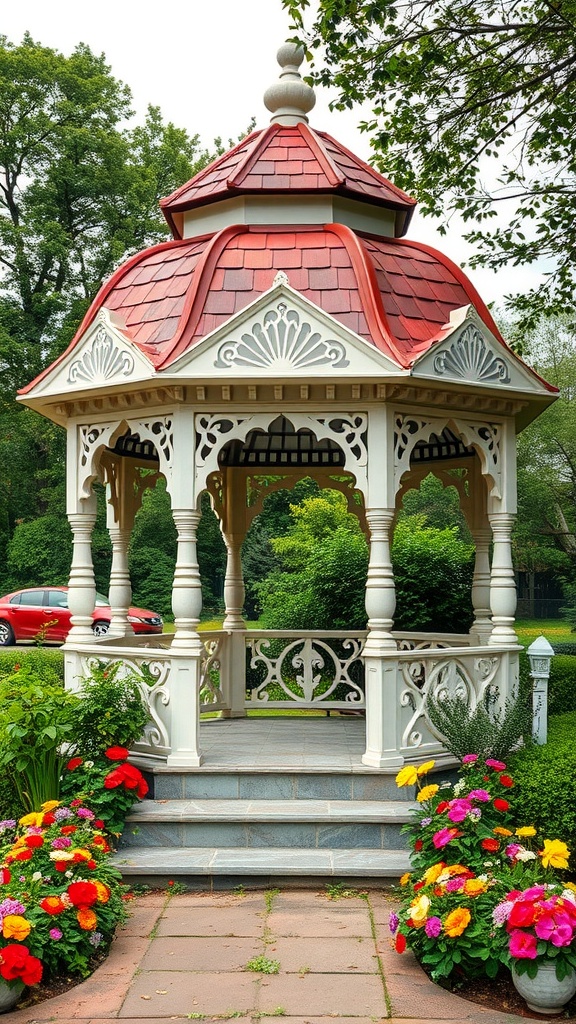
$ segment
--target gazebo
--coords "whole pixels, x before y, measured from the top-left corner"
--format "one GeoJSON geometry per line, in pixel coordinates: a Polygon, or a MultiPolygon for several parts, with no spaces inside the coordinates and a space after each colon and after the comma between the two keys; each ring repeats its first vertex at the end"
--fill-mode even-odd
{"type": "Polygon", "coordinates": [[[150,764],[197,769],[203,762],[199,725],[202,710],[219,710],[224,717],[242,718],[254,706],[365,710],[365,766],[389,770],[442,753],[442,743],[426,716],[429,694],[462,693],[472,705],[489,697],[500,705],[516,690],[520,649],[514,629],[516,597],[510,542],[516,507],[515,434],[553,401],[556,392],[507,347],[488,309],[462,271],[440,252],[405,237],[415,201],[325,133],[308,127],[315,94],[298,73],[303,54],[290,43],[279,50],[280,80],[264,95],[272,123],[250,135],[160,203],[173,237],[128,259],[103,286],[66,351],[21,393],[20,399],[67,430],[67,512],[74,540],[69,597],[73,625],[65,646],[66,685],[73,688],[93,658],[146,668],[143,684],[151,719],[136,750],[150,764]],[[243,619],[242,543],[251,520],[272,488],[289,487],[303,475],[343,492],[365,526],[370,550],[366,595],[368,626],[365,632],[249,632],[243,619]],[[456,487],[476,546],[472,629],[464,635],[400,634],[394,630],[395,592],[390,553],[391,532],[402,495],[431,471],[456,487]],[[155,638],[134,636],[127,617],[131,594],[127,555],[131,531],[144,491],[163,476],[166,482],[178,538],[172,602],[176,632],[155,638]],[[196,547],[201,495],[209,492],[228,551],[223,629],[209,633],[198,632],[202,602],[196,547]],[[97,639],[92,632],[95,587],[90,540],[96,517],[95,480],[106,485],[113,557],[109,592],[113,615],[109,633],[97,639]],[[246,665],[260,673],[247,694],[246,665]]]}

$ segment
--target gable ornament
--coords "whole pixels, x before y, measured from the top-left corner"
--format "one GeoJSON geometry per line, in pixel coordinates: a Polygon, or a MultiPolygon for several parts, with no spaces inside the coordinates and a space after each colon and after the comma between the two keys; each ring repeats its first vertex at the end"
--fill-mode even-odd
{"type": "Polygon", "coordinates": [[[438,352],[434,360],[434,370],[440,375],[447,375],[478,383],[510,383],[510,377],[507,363],[504,359],[496,355],[487,345],[480,331],[473,325],[468,325],[450,346],[438,352]]]}
{"type": "Polygon", "coordinates": [[[104,327],[100,325],[88,350],[79,358],[71,364],[68,376],[68,383],[104,381],[119,375],[129,376],[134,368],[134,360],[131,354],[120,348],[104,327]]]}
{"type": "Polygon", "coordinates": [[[301,319],[300,312],[280,301],[275,308],[268,309],[260,321],[254,323],[249,331],[243,333],[239,339],[229,340],[219,347],[214,366],[223,369],[238,367],[257,369],[293,370],[318,367],[327,365],[336,368],[343,368],[349,365],[344,344],[334,339],[326,339],[306,321],[301,319]]]}

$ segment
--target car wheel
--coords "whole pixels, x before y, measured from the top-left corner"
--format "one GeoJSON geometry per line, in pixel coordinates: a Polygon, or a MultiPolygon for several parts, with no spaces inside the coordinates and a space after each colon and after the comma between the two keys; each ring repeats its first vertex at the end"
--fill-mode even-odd
{"type": "Polygon", "coordinates": [[[13,645],[15,641],[15,636],[12,627],[5,621],[0,619],[0,646],[6,646],[13,645]]]}
{"type": "Polygon", "coordinates": [[[101,620],[95,621],[92,626],[92,631],[96,637],[103,637],[108,633],[110,626],[109,622],[101,620]]]}

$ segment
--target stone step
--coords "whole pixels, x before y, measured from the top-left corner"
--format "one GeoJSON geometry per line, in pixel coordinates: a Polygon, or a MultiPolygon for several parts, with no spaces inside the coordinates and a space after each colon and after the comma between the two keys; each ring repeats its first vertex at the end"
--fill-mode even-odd
{"type": "Polygon", "coordinates": [[[395,881],[410,868],[408,851],[391,850],[263,848],[259,849],[233,848],[134,847],[117,852],[111,860],[128,883],[168,887],[170,882],[179,881],[193,888],[204,890],[211,888],[232,888],[239,885],[266,886],[288,880],[293,884],[312,884],[323,879],[345,879],[358,885],[395,881]]]}
{"type": "Polygon", "coordinates": [[[191,800],[145,801],[134,808],[128,817],[121,843],[121,847],[265,848],[320,849],[324,848],[389,849],[406,849],[406,842],[399,827],[412,819],[410,810],[418,804],[399,801],[253,800],[230,799],[226,800],[191,800]]]}
{"type": "Polygon", "coordinates": [[[146,773],[152,796],[157,800],[186,799],[190,800],[219,799],[308,800],[413,801],[413,787],[397,788],[395,781],[396,768],[390,772],[373,769],[349,770],[309,768],[245,769],[239,767],[214,769],[205,766],[195,769],[174,768],[159,764],[146,772],[148,765],[143,761],[132,758],[146,773]]]}

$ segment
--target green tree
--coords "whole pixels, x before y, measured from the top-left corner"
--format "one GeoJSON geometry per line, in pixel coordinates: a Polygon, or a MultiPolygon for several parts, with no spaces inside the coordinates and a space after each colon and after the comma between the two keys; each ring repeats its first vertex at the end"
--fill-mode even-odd
{"type": "Polygon", "coordinates": [[[471,589],[474,559],[472,546],[458,539],[456,526],[440,529],[428,527],[424,515],[414,515],[399,520],[395,531],[392,554],[397,600],[395,623],[396,629],[463,633],[468,630],[472,622],[471,589]]]}
{"type": "Polygon", "coordinates": [[[313,79],[339,90],[336,106],[343,109],[365,101],[372,109],[362,127],[370,134],[375,157],[383,171],[420,200],[422,212],[440,218],[442,231],[454,211],[477,226],[466,236],[478,249],[470,263],[495,268],[511,265],[529,265],[545,258],[550,269],[545,284],[514,299],[526,323],[535,324],[544,311],[557,312],[573,301],[575,278],[576,151],[574,147],[573,113],[576,102],[576,57],[574,46],[576,3],[572,0],[557,3],[542,0],[412,0],[405,4],[392,0],[317,0],[309,25],[304,16],[310,0],[282,0],[313,59],[313,79]],[[491,220],[498,214],[504,223],[490,229],[491,220]]]}

